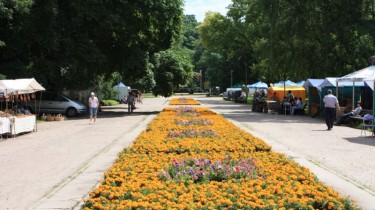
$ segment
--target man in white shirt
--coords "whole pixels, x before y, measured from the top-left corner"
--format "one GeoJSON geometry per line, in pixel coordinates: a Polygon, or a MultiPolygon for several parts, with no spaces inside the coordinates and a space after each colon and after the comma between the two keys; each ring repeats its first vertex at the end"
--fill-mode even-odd
{"type": "Polygon", "coordinates": [[[92,124],[92,120],[95,125],[96,123],[97,113],[99,105],[99,101],[97,97],[96,97],[94,92],[91,92],[91,98],[90,96],[88,103],[89,101],[90,116],[90,120],[89,124],[92,124]]]}
{"type": "Polygon", "coordinates": [[[333,95],[332,94],[332,90],[328,89],[327,94],[323,99],[323,101],[325,105],[325,119],[327,127],[328,127],[327,130],[332,130],[334,124],[334,120],[336,112],[336,107],[338,107],[339,112],[340,110],[339,104],[337,98],[333,95]]]}
{"type": "Polygon", "coordinates": [[[362,110],[361,103],[362,102],[358,102],[357,107],[353,110],[350,112],[345,114],[337,121],[335,125],[340,125],[345,122],[345,121],[348,117],[353,116],[359,115],[362,110]]]}

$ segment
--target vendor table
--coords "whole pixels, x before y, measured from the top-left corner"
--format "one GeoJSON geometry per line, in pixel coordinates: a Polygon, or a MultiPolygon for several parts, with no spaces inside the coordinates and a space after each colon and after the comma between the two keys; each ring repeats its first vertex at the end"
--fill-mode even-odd
{"type": "Polygon", "coordinates": [[[4,117],[0,117],[0,134],[2,134],[9,133],[10,131],[10,122],[9,118],[4,117]]]}
{"type": "Polygon", "coordinates": [[[34,130],[35,129],[36,117],[35,115],[27,115],[29,116],[17,117],[12,117],[11,120],[11,134],[17,134],[25,132],[30,132],[34,130]]]}
{"type": "Polygon", "coordinates": [[[271,114],[273,114],[277,113],[277,107],[278,109],[277,101],[273,100],[267,100],[268,108],[270,111],[271,109],[271,114]]]}

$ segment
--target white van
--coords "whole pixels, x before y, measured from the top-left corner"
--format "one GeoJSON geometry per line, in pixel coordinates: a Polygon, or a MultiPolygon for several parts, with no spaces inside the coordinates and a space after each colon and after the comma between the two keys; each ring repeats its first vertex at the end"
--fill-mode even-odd
{"type": "Polygon", "coordinates": [[[87,113],[88,111],[87,106],[78,101],[75,101],[62,94],[56,92],[48,91],[42,92],[36,92],[36,99],[29,101],[24,105],[26,109],[30,110],[30,112],[40,114],[44,113],[59,114],[64,114],[68,117],[74,117],[78,115],[87,113]]]}

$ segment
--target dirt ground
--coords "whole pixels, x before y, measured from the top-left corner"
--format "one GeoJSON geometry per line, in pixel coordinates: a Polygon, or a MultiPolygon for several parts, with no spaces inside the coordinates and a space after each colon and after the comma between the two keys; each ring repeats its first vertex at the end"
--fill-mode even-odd
{"type": "MultiPolygon", "coordinates": [[[[75,118],[60,122],[46,122],[38,124],[38,131],[28,134],[0,141],[0,209],[78,209],[81,201],[103,176],[104,172],[110,167],[120,151],[125,147],[131,145],[132,141],[146,128],[148,123],[167,105],[169,99],[161,98],[145,98],[142,104],[137,104],[137,108],[134,113],[128,114],[124,105],[112,108],[104,108],[96,125],[89,125],[87,116],[75,118]]],[[[267,114],[250,112],[250,106],[226,101],[221,98],[200,96],[194,95],[202,104],[225,117],[241,128],[261,138],[272,146],[274,151],[282,152],[313,171],[320,180],[333,187],[341,193],[354,199],[365,209],[375,209],[375,163],[375,138],[369,138],[361,137],[359,130],[343,126],[334,127],[332,131],[327,131],[323,119],[318,119],[305,116],[288,116],[276,114],[267,114]]]]}

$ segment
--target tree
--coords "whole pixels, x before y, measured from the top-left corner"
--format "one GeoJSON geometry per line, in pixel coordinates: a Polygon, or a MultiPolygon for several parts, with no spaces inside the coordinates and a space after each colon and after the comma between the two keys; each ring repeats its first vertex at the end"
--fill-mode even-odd
{"type": "Polygon", "coordinates": [[[161,95],[165,97],[168,97],[172,95],[174,89],[180,84],[184,84],[188,79],[192,77],[192,66],[188,57],[184,56],[183,50],[176,49],[172,50],[163,51],[156,54],[155,59],[155,75],[156,85],[154,89],[153,88],[153,92],[154,96],[161,95]]]}
{"type": "Polygon", "coordinates": [[[309,77],[316,77],[320,78],[328,76],[345,74],[352,71],[360,66],[366,65],[365,62],[368,55],[365,56],[361,53],[368,54],[373,48],[373,35],[371,27],[364,29],[361,25],[367,20],[368,13],[362,8],[368,8],[369,1],[309,1],[305,0],[295,1],[281,1],[238,0],[234,1],[242,5],[238,10],[242,11],[240,16],[244,21],[254,25],[256,38],[253,46],[258,57],[258,63],[256,67],[267,73],[267,77],[269,81],[273,81],[287,78],[295,80],[305,79],[309,77]],[[363,45],[362,40],[366,40],[367,44],[363,45]]]}
{"type": "Polygon", "coordinates": [[[234,17],[231,18],[225,17],[218,13],[208,12],[202,24],[198,27],[202,44],[203,47],[208,51],[203,59],[199,62],[203,69],[207,69],[207,73],[210,74],[209,79],[210,83],[215,86],[219,86],[222,88],[228,87],[232,83],[239,83],[243,84],[247,83],[258,74],[250,68],[256,61],[252,45],[253,29],[239,20],[234,20],[234,17]],[[219,58],[220,56],[220,66],[218,66],[209,59],[212,56],[219,58]],[[216,80],[212,75],[212,69],[219,69],[220,74],[215,74],[216,80]]]}
{"type": "Polygon", "coordinates": [[[0,30],[1,35],[5,35],[4,36],[0,36],[0,48],[5,46],[9,43],[7,43],[9,37],[6,36],[7,34],[10,35],[11,33],[10,27],[11,27],[16,30],[18,26],[16,21],[15,20],[15,19],[18,15],[23,14],[29,13],[31,5],[32,5],[33,1],[31,0],[25,0],[21,1],[15,0],[5,0],[0,2],[0,20],[1,26],[0,30]]]}
{"type": "MultiPolygon", "coordinates": [[[[223,66],[227,67],[227,71],[233,72],[234,83],[251,80],[260,79],[272,82],[284,79],[300,80],[308,78],[323,78],[327,76],[342,75],[367,65],[367,58],[374,49],[374,14],[375,2],[367,0],[345,1],[315,1],[301,0],[297,1],[263,0],[233,0],[226,17],[216,13],[208,13],[204,21],[199,27],[200,36],[204,50],[219,54],[224,61],[223,66]]],[[[209,65],[202,60],[200,65],[209,65]]],[[[229,75],[222,72],[223,78],[229,75]]]]}
{"type": "MultiPolygon", "coordinates": [[[[103,1],[95,0],[89,1],[37,0],[23,2],[30,2],[27,12],[17,12],[10,18],[1,16],[0,20],[4,26],[0,31],[0,40],[5,44],[0,50],[0,67],[5,75],[12,78],[21,77],[34,77],[49,89],[58,89],[90,86],[95,83],[97,75],[102,75],[109,79],[112,72],[118,72],[126,79],[128,75],[132,75],[131,81],[146,80],[152,84],[153,77],[150,61],[150,56],[157,52],[170,48],[173,41],[179,35],[183,18],[182,0],[138,1],[103,1]]],[[[6,6],[15,10],[17,1],[8,0],[6,6]]]]}

